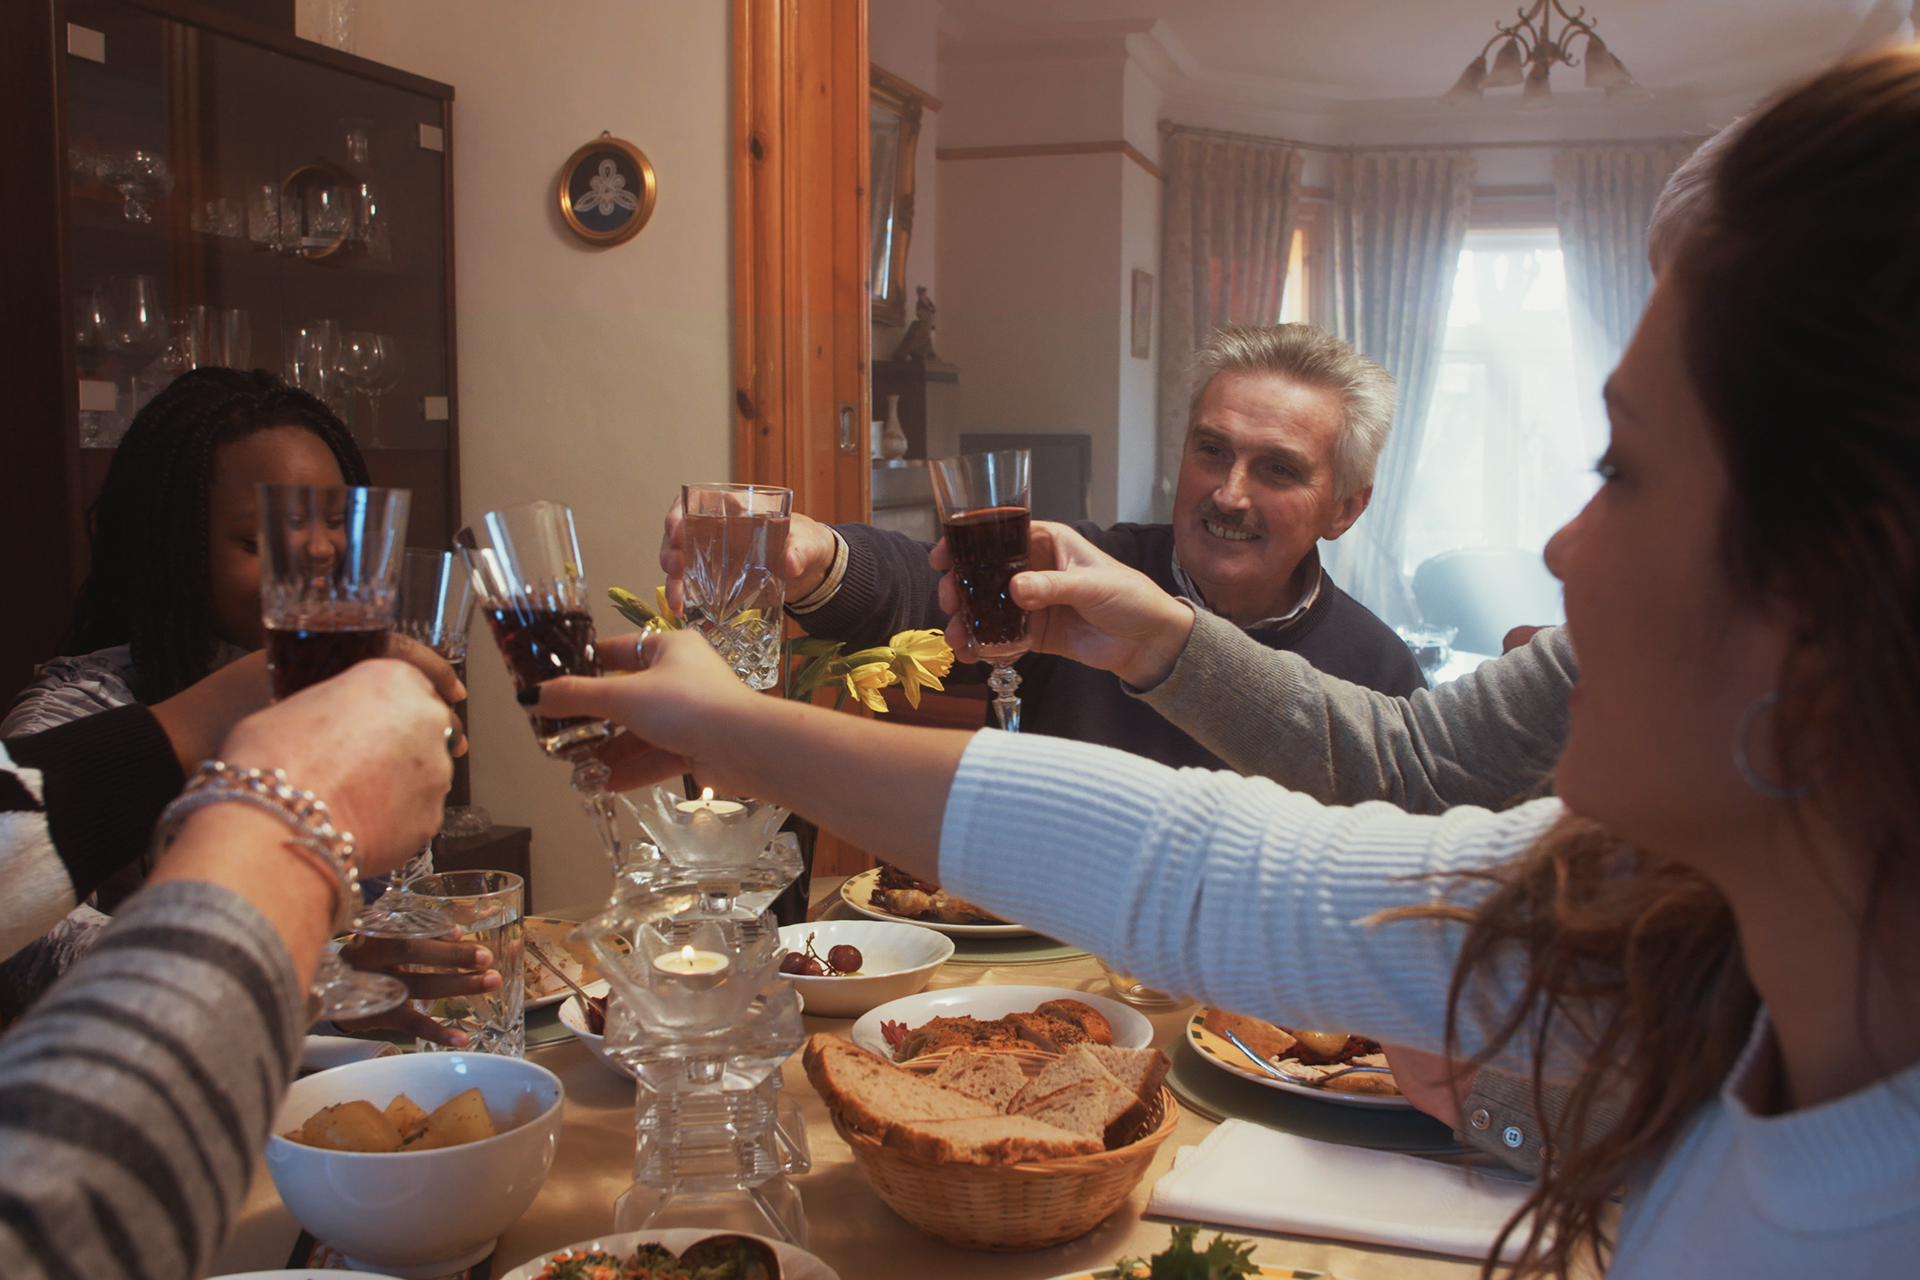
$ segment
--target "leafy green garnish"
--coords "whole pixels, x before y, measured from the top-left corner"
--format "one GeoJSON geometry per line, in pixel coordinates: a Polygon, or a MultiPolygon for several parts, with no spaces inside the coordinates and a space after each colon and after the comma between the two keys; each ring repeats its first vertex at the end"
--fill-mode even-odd
{"type": "Polygon", "coordinates": [[[1120,1258],[1112,1269],[1094,1273],[1097,1280],[1232,1280],[1236,1277],[1256,1275],[1260,1269],[1250,1256],[1255,1247],[1253,1241],[1229,1239],[1218,1233],[1204,1251],[1195,1249],[1199,1227],[1196,1223],[1174,1226],[1169,1247],[1148,1259],[1120,1258]]]}

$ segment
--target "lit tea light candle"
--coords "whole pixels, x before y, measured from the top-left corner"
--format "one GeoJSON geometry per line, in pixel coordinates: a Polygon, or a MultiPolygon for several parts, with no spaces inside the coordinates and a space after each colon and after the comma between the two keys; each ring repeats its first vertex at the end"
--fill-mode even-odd
{"type": "Polygon", "coordinates": [[[677,976],[692,976],[715,975],[727,969],[730,963],[726,955],[704,950],[697,950],[689,944],[676,953],[663,953],[653,960],[653,966],[661,972],[677,976]]]}
{"type": "Polygon", "coordinates": [[[703,788],[701,797],[696,800],[685,800],[677,803],[675,807],[680,812],[696,816],[702,812],[716,816],[726,816],[742,812],[746,806],[738,802],[723,799],[715,800],[712,787],[703,788]]]}

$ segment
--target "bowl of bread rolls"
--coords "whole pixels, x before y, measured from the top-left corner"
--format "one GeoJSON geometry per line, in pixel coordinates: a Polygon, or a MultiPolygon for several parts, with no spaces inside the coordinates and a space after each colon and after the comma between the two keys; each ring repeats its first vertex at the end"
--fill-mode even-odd
{"type": "Polygon", "coordinates": [[[840,1037],[817,1034],[802,1055],[809,1080],[831,1110],[833,1124],[881,1199],[918,1229],[947,1243],[980,1250],[1025,1251],[1072,1240],[1092,1229],[1129,1198],[1178,1120],[1179,1106],[1164,1084],[1169,1062],[1161,1051],[1080,1042],[1059,1053],[1036,1048],[952,1046],[920,1054],[900,1066],[840,1037]]]}

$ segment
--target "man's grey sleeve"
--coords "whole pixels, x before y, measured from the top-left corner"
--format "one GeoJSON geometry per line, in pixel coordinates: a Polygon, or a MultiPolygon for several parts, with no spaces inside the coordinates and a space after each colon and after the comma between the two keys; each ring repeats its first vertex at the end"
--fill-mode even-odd
{"type": "Polygon", "coordinates": [[[1460,803],[1500,809],[1543,793],[1565,739],[1568,693],[1578,676],[1565,628],[1545,628],[1528,644],[1432,691],[1396,698],[1324,675],[1296,654],[1270,649],[1225,620],[1201,613],[1180,659],[1165,682],[1137,695],[1242,774],[1265,776],[1331,805],[1386,800],[1414,813],[1437,813],[1460,803]]]}

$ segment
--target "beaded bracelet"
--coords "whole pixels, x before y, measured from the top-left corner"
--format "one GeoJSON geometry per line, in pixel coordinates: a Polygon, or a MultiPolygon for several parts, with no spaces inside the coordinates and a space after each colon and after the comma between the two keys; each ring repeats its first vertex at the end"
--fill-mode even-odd
{"type": "Polygon", "coordinates": [[[291,827],[297,837],[286,845],[316,863],[337,886],[334,934],[343,932],[361,903],[355,845],[352,834],[335,830],[329,806],[312,792],[291,787],[283,770],[237,767],[215,759],[202,763],[182,792],[161,814],[155,837],[156,853],[170,844],[188,815],[212,804],[230,802],[246,804],[272,814],[291,827]]]}

